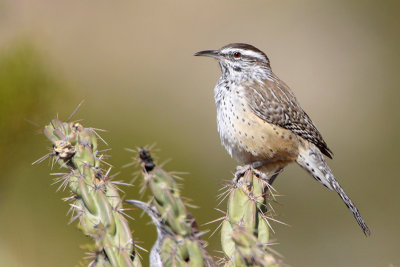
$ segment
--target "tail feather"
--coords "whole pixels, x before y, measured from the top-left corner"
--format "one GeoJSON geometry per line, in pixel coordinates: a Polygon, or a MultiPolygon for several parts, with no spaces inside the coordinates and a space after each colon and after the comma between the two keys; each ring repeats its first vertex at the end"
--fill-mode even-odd
{"type": "Polygon", "coordinates": [[[300,149],[299,154],[297,159],[297,163],[309,172],[314,178],[320,182],[325,186],[330,189],[337,192],[338,194],[352,213],[361,228],[366,236],[369,236],[371,233],[368,227],[361,216],[358,210],[354,204],[337,181],[336,180],[331,170],[327,164],[320,150],[313,144],[307,142],[304,148],[300,149]]]}

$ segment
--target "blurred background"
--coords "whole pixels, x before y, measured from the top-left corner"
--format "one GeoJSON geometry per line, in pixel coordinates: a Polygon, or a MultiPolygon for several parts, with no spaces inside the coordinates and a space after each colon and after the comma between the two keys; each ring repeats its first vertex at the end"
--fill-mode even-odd
{"type": "MultiPolygon", "coordinates": [[[[222,148],[217,132],[213,88],[220,74],[218,64],[210,59],[192,57],[195,52],[207,49],[216,49],[230,42],[248,42],[266,52],[275,73],[293,89],[303,107],[315,122],[336,157],[329,163],[342,185],[357,205],[372,231],[371,238],[365,238],[354,219],[337,195],[323,187],[297,166],[291,166],[275,181],[275,186],[282,196],[276,209],[281,219],[291,227],[273,224],[276,233],[271,237],[279,243],[273,248],[282,254],[286,263],[292,266],[400,266],[400,202],[399,198],[400,178],[398,169],[400,84],[400,2],[396,1],[270,1],[261,0],[249,1],[103,1],[0,0],[0,157],[2,164],[0,180],[0,261],[2,266],[76,266],[86,252],[80,246],[89,242],[73,224],[68,226],[67,205],[60,200],[69,193],[56,191],[57,186],[53,186],[48,162],[33,166],[32,162],[48,152],[49,143],[34,122],[42,126],[57,115],[66,120],[81,100],[85,101],[75,118],[84,120],[84,125],[109,130],[103,135],[112,149],[110,163],[115,166],[113,172],[121,171],[118,179],[130,181],[135,168],[121,169],[134,156],[123,149],[157,143],[159,162],[172,159],[166,166],[167,170],[190,172],[185,176],[183,193],[201,208],[192,210],[200,225],[221,216],[215,209],[218,203],[216,196],[224,181],[231,178],[236,164],[222,148]]],[[[132,211],[136,220],[131,223],[135,236],[143,247],[150,249],[155,239],[155,230],[139,211],[132,211]]],[[[217,233],[214,237],[205,236],[214,255],[221,250],[217,233]]],[[[138,180],[134,187],[125,189],[127,198],[140,198],[138,180]]],[[[217,224],[202,227],[213,231],[217,224]]],[[[142,252],[145,263],[149,254],[142,252]]]]}

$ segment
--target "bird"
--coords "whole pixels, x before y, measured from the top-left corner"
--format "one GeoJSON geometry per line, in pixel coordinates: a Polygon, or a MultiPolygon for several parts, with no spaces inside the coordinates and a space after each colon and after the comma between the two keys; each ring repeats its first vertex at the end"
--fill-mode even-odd
{"type": "Polygon", "coordinates": [[[328,147],[322,136],[308,115],[302,108],[288,85],[272,72],[270,61],[266,54],[259,49],[251,45],[243,43],[232,43],[215,50],[206,50],[195,53],[194,55],[215,58],[218,62],[222,73],[214,89],[214,95],[217,111],[217,126],[221,141],[230,156],[244,166],[239,168],[234,176],[238,177],[243,174],[246,170],[251,169],[258,173],[265,167],[274,168],[281,170],[289,164],[295,162],[307,171],[315,179],[331,190],[336,191],[351,212],[366,236],[371,233],[356,207],[337,181],[324,156],[332,159],[333,153],[328,147]]]}

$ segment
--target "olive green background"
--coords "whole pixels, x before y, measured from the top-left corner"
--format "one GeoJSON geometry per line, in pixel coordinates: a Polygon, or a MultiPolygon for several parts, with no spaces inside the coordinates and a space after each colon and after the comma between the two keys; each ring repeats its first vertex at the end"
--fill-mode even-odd
{"type": "MultiPolygon", "coordinates": [[[[0,0],[0,157],[2,170],[0,176],[0,266],[76,266],[85,255],[80,246],[90,241],[77,230],[74,224],[68,226],[67,205],[61,200],[68,192],[57,192],[52,183],[48,161],[36,166],[30,164],[48,152],[49,144],[38,128],[26,120],[43,125],[56,115],[65,120],[81,100],[85,101],[75,118],[82,119],[84,125],[109,130],[103,136],[109,143],[112,165],[120,180],[130,181],[135,168],[121,169],[133,156],[123,149],[157,143],[159,162],[172,158],[165,168],[169,170],[189,172],[185,177],[183,194],[201,208],[192,210],[200,225],[219,217],[216,196],[224,181],[231,178],[235,165],[221,146],[216,128],[213,88],[220,74],[218,64],[210,59],[192,57],[196,51],[217,48],[231,42],[249,42],[267,53],[275,73],[293,89],[303,107],[314,121],[335,155],[329,163],[341,184],[357,205],[372,231],[372,237],[365,238],[355,221],[338,196],[315,181],[296,165],[291,166],[277,179],[275,186],[282,196],[275,207],[280,219],[291,226],[272,224],[276,233],[272,237],[280,244],[272,247],[284,256],[284,261],[292,266],[400,266],[399,140],[400,104],[400,6],[398,1],[265,1],[104,1],[0,0]]],[[[155,231],[140,211],[132,211],[134,235],[149,250],[155,237],[155,231]]],[[[206,236],[214,255],[220,255],[219,233],[212,237],[206,236]]],[[[134,187],[124,188],[128,198],[140,198],[138,180],[134,187]]],[[[217,223],[201,228],[215,230],[217,223]]],[[[145,263],[149,254],[141,252],[145,263]]]]}

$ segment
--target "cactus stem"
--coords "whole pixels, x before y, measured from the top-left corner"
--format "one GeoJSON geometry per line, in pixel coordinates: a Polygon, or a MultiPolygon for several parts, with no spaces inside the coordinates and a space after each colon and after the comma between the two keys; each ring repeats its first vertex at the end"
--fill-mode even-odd
{"type": "Polygon", "coordinates": [[[216,265],[205,249],[206,243],[199,238],[206,232],[199,232],[198,227],[194,218],[186,209],[190,200],[180,197],[180,187],[175,180],[178,176],[176,172],[168,172],[162,169],[160,165],[156,165],[148,149],[139,149],[135,152],[140,156],[136,160],[140,165],[144,181],[143,188],[149,188],[153,195],[150,204],[136,200],[127,200],[127,202],[140,208],[146,212],[151,218],[153,223],[156,227],[158,236],[157,240],[152,249],[150,255],[150,267],[166,266],[199,267],[207,266],[208,267],[216,265]]]}
{"type": "MultiPolygon", "coordinates": [[[[73,223],[79,219],[78,227],[88,236],[93,237],[95,249],[91,249],[88,255],[95,257],[88,266],[126,266],[141,267],[140,259],[136,256],[135,245],[126,218],[132,218],[125,213],[118,191],[122,190],[116,185],[126,185],[125,183],[111,180],[118,174],[110,175],[112,165],[106,162],[108,156],[103,153],[109,150],[98,151],[97,138],[106,144],[108,143],[96,132],[104,130],[93,128],[85,128],[78,122],[62,122],[55,118],[44,130],[45,135],[53,144],[52,151],[34,162],[36,164],[51,156],[51,167],[57,164],[70,171],[66,173],[52,173],[57,177],[53,179],[53,184],[59,184],[57,191],[64,189],[68,186],[73,195],[62,200],[71,201],[68,213],[71,217],[69,223],[73,223]],[[101,167],[107,164],[107,170],[101,167]]],[[[76,112],[76,109],[70,117],[76,112]]]]}
{"type": "Polygon", "coordinates": [[[281,171],[272,169],[260,176],[259,171],[255,172],[251,169],[247,169],[240,175],[235,175],[231,183],[224,185],[218,197],[223,200],[227,198],[227,211],[222,219],[222,223],[216,230],[221,226],[221,241],[223,250],[226,256],[226,260],[220,259],[219,263],[223,264],[227,267],[236,266],[240,267],[255,266],[277,266],[278,262],[272,255],[267,252],[267,244],[269,244],[269,230],[274,231],[271,226],[270,221],[278,221],[274,218],[273,209],[268,208],[271,206],[270,200],[276,201],[274,193],[277,191],[270,185],[281,171]]]}

